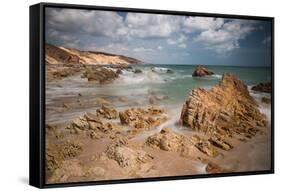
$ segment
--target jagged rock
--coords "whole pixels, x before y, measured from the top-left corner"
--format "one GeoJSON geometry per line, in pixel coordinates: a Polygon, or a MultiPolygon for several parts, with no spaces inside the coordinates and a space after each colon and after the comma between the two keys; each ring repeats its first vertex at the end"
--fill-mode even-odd
{"type": "Polygon", "coordinates": [[[220,148],[227,151],[233,148],[234,147],[230,144],[226,142],[226,141],[219,137],[214,136],[208,139],[208,140],[212,145],[220,148]]]}
{"type": "Polygon", "coordinates": [[[178,134],[174,132],[169,128],[164,128],[158,133],[147,138],[146,144],[152,147],[167,151],[180,152],[180,153],[188,155],[188,149],[190,145],[187,139],[187,138],[182,135],[178,134]]]}
{"type": "Polygon", "coordinates": [[[272,87],[271,89],[272,85],[271,82],[267,82],[265,83],[260,83],[255,86],[254,85],[251,89],[255,91],[269,93],[271,93],[272,89],[272,87]]]}
{"type": "Polygon", "coordinates": [[[82,77],[84,77],[88,79],[88,81],[99,81],[100,84],[110,83],[111,82],[119,77],[119,74],[116,72],[115,72],[112,70],[105,67],[89,67],[91,68],[87,68],[85,72],[83,73],[82,77]]]}
{"type": "Polygon", "coordinates": [[[101,108],[96,110],[97,116],[99,116],[109,119],[116,119],[118,117],[118,113],[117,110],[113,109],[115,108],[110,108],[104,105],[103,104],[101,108]]]}
{"type": "Polygon", "coordinates": [[[222,79],[219,84],[214,87],[210,90],[206,90],[201,88],[193,89],[191,94],[186,102],[183,106],[180,119],[180,123],[184,126],[190,127],[193,129],[202,131],[212,135],[227,136],[231,137],[234,132],[236,133],[253,135],[259,130],[258,127],[266,125],[266,116],[260,112],[258,108],[258,105],[255,100],[251,97],[245,84],[235,76],[231,74],[224,74],[222,79]]]}
{"type": "Polygon", "coordinates": [[[53,171],[58,168],[60,168],[61,165],[64,160],[72,158],[77,156],[78,155],[82,152],[82,145],[77,143],[69,142],[65,142],[67,143],[59,144],[46,144],[46,169],[49,171],[53,171]]]}
{"type": "Polygon", "coordinates": [[[121,123],[122,124],[128,125],[135,128],[150,128],[159,126],[161,124],[167,120],[167,118],[164,114],[164,112],[163,110],[152,107],[151,107],[147,109],[138,108],[134,108],[128,109],[123,112],[119,112],[119,115],[121,123]]]}
{"type": "Polygon", "coordinates": [[[126,168],[130,171],[138,169],[141,169],[141,166],[146,163],[150,162],[150,160],[154,158],[153,157],[144,151],[137,148],[130,148],[126,140],[122,139],[117,139],[119,140],[115,140],[112,144],[110,144],[105,152],[106,156],[110,159],[112,159],[116,161],[122,168],[126,168]]]}
{"type": "Polygon", "coordinates": [[[88,112],[85,115],[78,118],[72,121],[67,127],[67,128],[71,133],[78,134],[84,133],[85,135],[89,136],[93,139],[99,139],[108,136],[110,136],[120,130],[120,128],[116,123],[110,122],[105,123],[96,115],[92,113],[88,112]]]}
{"type": "Polygon", "coordinates": [[[264,103],[269,104],[271,104],[271,99],[266,97],[262,97],[261,101],[264,103]]]}
{"type": "Polygon", "coordinates": [[[191,141],[198,150],[211,157],[215,157],[218,156],[219,153],[218,152],[211,144],[210,142],[204,139],[199,137],[198,135],[193,135],[195,136],[192,136],[190,140],[191,140],[191,141]]]}
{"type": "Polygon", "coordinates": [[[200,65],[196,67],[192,75],[194,77],[201,77],[209,75],[213,75],[215,73],[211,71],[200,65]]]}

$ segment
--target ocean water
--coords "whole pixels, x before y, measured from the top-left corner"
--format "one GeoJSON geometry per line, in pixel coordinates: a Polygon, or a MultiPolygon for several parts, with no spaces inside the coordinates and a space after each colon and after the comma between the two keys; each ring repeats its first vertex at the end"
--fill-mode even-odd
{"type": "Polygon", "coordinates": [[[124,87],[125,91],[132,91],[136,93],[163,95],[169,97],[163,103],[170,104],[183,103],[193,88],[199,87],[209,89],[218,83],[222,77],[223,73],[233,73],[246,84],[249,86],[252,86],[260,82],[266,82],[271,80],[271,67],[244,67],[222,66],[208,66],[207,68],[214,72],[215,75],[205,77],[195,78],[191,76],[196,66],[176,65],[138,65],[133,67],[143,70],[143,74],[133,74],[129,72],[122,74],[120,79],[118,79],[116,83],[120,82],[120,88],[124,87]],[[173,71],[170,74],[167,70],[173,71]]]}
{"type": "MultiPolygon", "coordinates": [[[[59,81],[47,82],[46,87],[46,98],[47,114],[46,119],[50,122],[58,122],[62,120],[70,120],[81,115],[87,111],[94,111],[98,108],[93,107],[68,110],[59,114],[57,113],[48,112],[48,107],[53,105],[61,107],[62,103],[73,101],[77,101],[77,98],[82,99],[89,100],[102,98],[111,102],[112,106],[121,111],[127,108],[136,107],[145,107],[151,104],[149,100],[151,96],[158,97],[154,104],[169,111],[170,120],[167,122],[172,124],[178,121],[182,105],[187,99],[192,89],[197,87],[210,89],[220,81],[224,73],[233,73],[250,87],[261,82],[267,82],[271,80],[271,68],[267,67],[243,67],[221,66],[208,66],[207,68],[214,72],[215,75],[204,77],[191,77],[196,66],[176,65],[132,65],[133,70],[124,70],[118,79],[109,84],[100,85],[98,82],[88,82],[86,78],[81,78],[80,75],[68,77],[59,81]],[[134,69],[140,69],[143,73],[133,73],[134,69]],[[78,97],[79,93],[84,96],[78,97]]],[[[251,92],[256,99],[261,99],[261,95],[251,92]]],[[[271,112],[268,108],[264,111],[271,112]]]]}

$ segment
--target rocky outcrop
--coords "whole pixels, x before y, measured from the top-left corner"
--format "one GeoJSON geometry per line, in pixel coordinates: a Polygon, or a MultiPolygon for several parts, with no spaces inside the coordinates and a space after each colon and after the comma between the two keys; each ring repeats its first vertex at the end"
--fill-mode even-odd
{"type": "Polygon", "coordinates": [[[99,139],[105,137],[107,137],[113,134],[121,128],[116,124],[112,122],[104,122],[97,116],[89,112],[84,115],[72,121],[66,128],[67,129],[73,134],[83,134],[89,136],[93,139],[99,139]]]}
{"type": "Polygon", "coordinates": [[[116,109],[108,107],[104,105],[102,105],[102,107],[96,110],[97,116],[102,117],[108,119],[116,119],[118,117],[118,113],[116,109]]]}
{"type": "Polygon", "coordinates": [[[156,107],[149,107],[148,109],[138,108],[132,108],[128,109],[123,112],[119,112],[119,117],[122,125],[123,124],[124,124],[134,128],[150,128],[159,126],[161,124],[167,120],[167,118],[164,113],[164,110],[155,108],[156,107]]]}
{"type": "Polygon", "coordinates": [[[48,64],[83,64],[90,65],[88,64],[101,65],[106,65],[110,64],[115,65],[126,66],[130,64],[142,64],[143,62],[137,59],[121,55],[112,54],[103,52],[86,51],[82,51],[75,49],[71,48],[59,47],[49,44],[45,44],[46,62],[48,64]]]}
{"type": "Polygon", "coordinates": [[[84,73],[82,74],[82,78],[87,78],[89,82],[90,81],[97,81],[101,84],[104,84],[109,83],[118,78],[119,77],[119,73],[109,68],[103,67],[88,67],[84,73]]]}
{"type": "Polygon", "coordinates": [[[125,139],[119,139],[115,140],[110,144],[105,152],[106,156],[110,159],[114,160],[118,163],[120,167],[124,168],[128,171],[133,171],[148,167],[149,166],[151,169],[151,165],[148,165],[153,158],[152,156],[148,154],[144,151],[135,147],[132,148],[125,139]]]}
{"type": "Polygon", "coordinates": [[[208,133],[212,135],[225,136],[231,136],[235,133],[251,138],[259,131],[259,127],[267,124],[265,115],[260,112],[258,108],[258,105],[255,100],[251,97],[245,84],[235,76],[231,74],[224,74],[222,79],[219,84],[214,87],[210,90],[199,88],[192,90],[191,94],[186,102],[183,106],[180,119],[180,123],[185,126],[208,133]]]}
{"type": "Polygon", "coordinates": [[[46,144],[46,170],[52,172],[58,168],[60,168],[62,164],[65,160],[73,158],[80,154],[82,152],[82,148],[81,144],[69,142],[65,142],[67,143],[57,144],[46,144]]]}
{"type": "Polygon", "coordinates": [[[212,75],[215,73],[211,71],[200,65],[196,67],[192,75],[194,77],[202,77],[210,75],[212,75]]]}
{"type": "Polygon", "coordinates": [[[146,142],[147,145],[153,147],[153,148],[157,148],[162,150],[167,151],[179,152],[183,154],[188,155],[188,151],[191,144],[190,144],[185,136],[178,134],[174,132],[169,128],[164,128],[158,133],[149,137],[148,138],[146,142]]]}
{"type": "Polygon", "coordinates": [[[252,87],[251,89],[255,91],[267,93],[271,93],[272,89],[271,90],[272,85],[271,82],[266,82],[268,83],[260,83],[252,87]]]}

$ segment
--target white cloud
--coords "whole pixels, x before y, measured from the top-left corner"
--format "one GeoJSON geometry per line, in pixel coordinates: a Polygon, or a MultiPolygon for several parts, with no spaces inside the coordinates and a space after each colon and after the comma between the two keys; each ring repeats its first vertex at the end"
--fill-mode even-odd
{"type": "Polygon", "coordinates": [[[152,14],[129,13],[128,13],[125,20],[126,27],[127,25],[128,34],[134,37],[145,38],[162,38],[170,36],[173,33],[177,32],[181,29],[180,25],[183,19],[183,18],[179,16],[152,14]]]}
{"type": "Polygon", "coordinates": [[[153,49],[149,48],[139,47],[137,47],[132,50],[135,52],[153,52],[153,49]]]}
{"type": "Polygon", "coordinates": [[[163,50],[163,47],[161,46],[157,46],[158,51],[159,50],[163,50]]]}
{"type": "Polygon", "coordinates": [[[185,31],[188,32],[199,32],[207,30],[214,30],[220,28],[224,23],[224,19],[220,18],[201,17],[187,17],[184,21],[185,31]]]}
{"type": "MultiPolygon", "coordinates": [[[[69,9],[47,8],[46,14],[47,28],[47,39],[52,39],[53,41],[62,43],[62,45],[66,45],[84,49],[89,48],[107,48],[116,52],[127,51],[127,44],[134,43],[134,46],[139,46],[130,51],[139,52],[152,52],[153,50],[146,45],[152,41],[144,41],[148,39],[155,40],[155,39],[162,40],[169,45],[173,45],[176,48],[186,48],[189,44],[188,40],[203,46],[205,48],[218,53],[229,52],[240,47],[239,42],[252,32],[255,28],[255,22],[247,20],[228,19],[204,17],[190,17],[170,15],[149,14],[135,13],[129,13],[124,17],[120,16],[117,12],[109,11],[96,11],[69,9]],[[143,40],[141,44],[135,44],[139,40],[143,40]],[[95,46],[90,45],[94,40],[95,46]],[[103,42],[96,42],[96,38],[103,42]],[[102,38],[107,39],[103,41],[102,38]]],[[[163,46],[156,46],[155,50],[162,50],[163,46]]]]}
{"type": "Polygon", "coordinates": [[[186,45],[187,37],[185,35],[181,34],[180,35],[178,38],[174,39],[168,39],[167,42],[169,45],[175,45],[179,47],[180,48],[185,48],[188,46],[186,45]]]}
{"type": "Polygon", "coordinates": [[[239,40],[243,39],[255,29],[254,24],[255,26],[255,22],[248,21],[244,20],[232,20],[224,23],[224,24],[217,28],[212,28],[202,31],[199,35],[195,37],[194,41],[202,43],[206,48],[213,50],[219,53],[221,53],[228,52],[240,47],[239,42],[239,40]]]}

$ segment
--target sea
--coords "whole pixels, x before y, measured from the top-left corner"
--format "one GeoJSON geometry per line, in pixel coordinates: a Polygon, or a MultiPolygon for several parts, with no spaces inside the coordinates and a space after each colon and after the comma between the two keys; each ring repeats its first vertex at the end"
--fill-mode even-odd
{"type": "MultiPolygon", "coordinates": [[[[251,90],[251,87],[261,82],[271,82],[271,67],[250,67],[228,66],[205,66],[216,74],[204,77],[191,77],[196,66],[190,65],[177,65],[145,64],[141,65],[132,65],[132,69],[123,70],[119,77],[111,83],[101,85],[96,82],[88,82],[86,78],[81,78],[81,75],[73,76],[65,78],[59,81],[47,82],[46,87],[46,109],[50,105],[61,105],[65,100],[76,99],[78,94],[84,95],[80,99],[103,99],[107,100],[119,111],[134,107],[147,107],[153,105],[164,108],[170,112],[171,120],[171,124],[177,121],[179,117],[183,103],[187,100],[189,95],[193,88],[201,88],[210,89],[217,84],[225,73],[233,73],[247,85],[252,96],[257,100],[260,105],[260,109],[270,118],[270,107],[261,102],[261,97],[270,97],[270,94],[259,93],[251,90]],[[140,73],[135,73],[136,68],[142,71],[140,73]],[[152,104],[151,97],[154,99],[152,104]]],[[[47,112],[46,120],[50,122],[57,122],[77,117],[88,111],[95,111],[96,108],[91,107],[86,110],[85,108],[69,110],[58,114],[58,113],[47,112]]]]}

